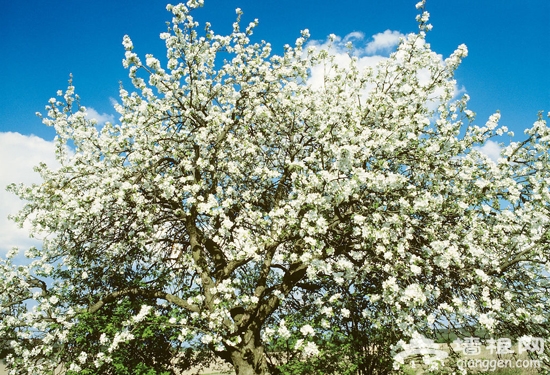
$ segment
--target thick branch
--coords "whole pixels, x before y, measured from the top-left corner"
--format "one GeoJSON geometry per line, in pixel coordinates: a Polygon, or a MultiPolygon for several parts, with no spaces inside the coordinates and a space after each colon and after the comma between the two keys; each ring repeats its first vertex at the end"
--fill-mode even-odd
{"type": "Polygon", "coordinates": [[[212,294],[209,290],[215,285],[208,270],[208,265],[203,253],[203,247],[199,241],[199,234],[197,229],[190,216],[186,221],[186,227],[190,242],[192,254],[193,259],[196,265],[200,268],[200,272],[201,280],[207,304],[211,303],[213,298],[212,294]]]}
{"type": "Polygon", "coordinates": [[[46,296],[48,292],[46,283],[43,281],[35,277],[31,276],[28,280],[27,278],[27,282],[31,287],[40,288],[42,291],[42,295],[45,296],[46,296]]]}
{"type": "Polygon", "coordinates": [[[20,298],[3,304],[0,304],[0,308],[5,309],[5,308],[9,308],[13,306],[21,304],[32,297],[31,296],[30,294],[29,296],[20,298]]]}
{"type": "Polygon", "coordinates": [[[518,263],[526,261],[527,262],[536,263],[540,263],[544,264],[544,262],[539,262],[535,260],[530,257],[526,257],[526,255],[529,255],[533,251],[535,247],[539,245],[539,243],[535,243],[519,253],[513,259],[506,261],[500,265],[500,272],[504,272],[505,271],[509,268],[518,263]]]}
{"type": "Polygon", "coordinates": [[[139,288],[130,288],[114,292],[108,295],[88,308],[88,313],[94,313],[101,309],[106,304],[114,301],[119,298],[132,295],[133,296],[140,296],[150,298],[156,298],[163,299],[187,310],[193,312],[199,312],[200,310],[198,306],[187,303],[185,300],[173,295],[162,291],[158,291],[139,288]]]}
{"type": "MultiPolygon", "coordinates": [[[[278,288],[285,296],[289,294],[292,289],[301,281],[306,274],[308,265],[301,262],[297,262],[290,265],[289,269],[284,276],[282,282],[278,287],[278,288]]],[[[280,299],[275,295],[271,295],[266,301],[259,306],[257,317],[259,320],[263,321],[273,313],[279,305],[280,299]]]]}
{"type": "Polygon", "coordinates": [[[259,277],[257,282],[257,286],[255,290],[255,297],[261,297],[265,290],[268,277],[271,270],[271,266],[274,255],[277,248],[277,244],[273,244],[275,245],[268,246],[266,250],[265,257],[259,277]]]}

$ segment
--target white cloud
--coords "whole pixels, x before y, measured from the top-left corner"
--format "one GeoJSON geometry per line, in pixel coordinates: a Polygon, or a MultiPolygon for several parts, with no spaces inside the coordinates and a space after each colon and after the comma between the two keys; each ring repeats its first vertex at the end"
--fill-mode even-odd
{"type": "Polygon", "coordinates": [[[490,140],[488,140],[483,146],[479,147],[479,146],[473,148],[475,149],[488,157],[493,161],[496,163],[501,156],[500,156],[502,148],[501,147],[497,142],[490,140]]]}
{"type": "Polygon", "coordinates": [[[356,40],[363,40],[364,38],[364,33],[360,32],[353,32],[348,34],[344,37],[343,42],[345,43],[349,41],[356,40]]]}
{"type": "Polygon", "coordinates": [[[99,125],[109,122],[113,123],[115,119],[114,116],[115,115],[103,113],[101,114],[95,110],[96,109],[90,107],[86,107],[86,118],[90,120],[94,120],[95,119],[99,125]]]}
{"type": "MultiPolygon", "coordinates": [[[[360,32],[353,32],[342,38],[336,35],[332,42],[328,39],[324,41],[320,41],[312,40],[307,43],[306,48],[314,47],[318,51],[323,50],[327,50],[330,54],[334,55],[334,61],[337,65],[342,67],[347,66],[351,63],[350,50],[345,46],[349,42],[353,43],[356,49],[352,52],[357,56],[357,66],[360,71],[369,67],[375,67],[381,61],[386,59],[387,57],[379,55],[369,56],[363,56],[363,49],[357,49],[357,42],[364,39],[364,34],[360,32]]],[[[317,89],[323,87],[324,78],[327,73],[330,77],[330,67],[326,67],[321,65],[316,65],[311,71],[311,75],[308,81],[312,88],[317,89]]]]}
{"type": "Polygon", "coordinates": [[[19,228],[16,224],[6,218],[10,214],[16,214],[25,204],[15,195],[6,191],[6,186],[12,183],[23,183],[27,185],[40,182],[40,175],[33,171],[33,167],[44,161],[49,167],[54,168],[59,165],[55,159],[55,144],[33,135],[28,136],[12,132],[0,132],[0,256],[15,246],[20,247],[23,251],[29,247],[39,245],[40,241],[28,238],[28,230],[19,228]]]}
{"type": "MultiPolygon", "coordinates": [[[[388,59],[390,53],[396,50],[402,38],[407,36],[397,31],[387,30],[371,36],[371,41],[365,44],[365,37],[363,33],[357,31],[350,33],[343,37],[333,35],[332,38],[328,38],[324,41],[312,40],[306,44],[306,50],[311,47],[318,51],[325,50],[334,56],[334,60],[335,64],[341,67],[349,66],[351,59],[350,55],[354,56],[357,60],[357,68],[361,71],[370,67],[375,69],[380,62],[388,59]],[[351,51],[347,46],[349,42],[354,46],[351,51]]],[[[330,66],[317,65],[311,69],[311,73],[308,83],[312,88],[317,89],[323,87],[324,80],[326,76],[331,76],[332,72],[330,66]]],[[[426,104],[429,110],[436,110],[440,103],[439,99],[443,92],[443,88],[437,87],[426,104]]],[[[431,83],[431,72],[426,68],[417,70],[417,75],[420,85],[425,85],[431,83]]],[[[456,98],[467,92],[464,86],[459,87],[455,82],[454,89],[453,98],[456,98]]],[[[362,94],[367,96],[373,85],[366,87],[362,94]]],[[[440,54],[436,55],[443,62],[445,58],[440,54]]],[[[415,43],[424,43],[422,40],[415,43]]]]}
{"type": "Polygon", "coordinates": [[[118,106],[118,103],[117,99],[113,98],[114,97],[109,97],[109,100],[112,106],[115,107],[117,104],[118,106]]]}
{"type": "Polygon", "coordinates": [[[397,31],[386,30],[382,33],[380,33],[373,35],[373,41],[369,42],[365,48],[364,52],[370,55],[381,52],[386,53],[391,50],[399,44],[401,38],[405,37],[405,35],[397,31]]]}

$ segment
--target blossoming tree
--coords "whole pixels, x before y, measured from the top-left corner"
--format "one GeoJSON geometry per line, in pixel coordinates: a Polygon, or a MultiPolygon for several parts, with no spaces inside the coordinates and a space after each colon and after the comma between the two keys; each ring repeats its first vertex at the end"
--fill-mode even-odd
{"type": "MultiPolygon", "coordinates": [[[[548,313],[550,132],[542,118],[535,122],[524,141],[505,146],[497,163],[487,158],[475,148],[507,130],[499,126],[497,113],[482,127],[472,125],[473,113],[467,109],[467,96],[455,100],[453,73],[467,52],[463,45],[444,61],[426,44],[427,12],[419,16],[420,31],[403,39],[397,51],[375,68],[360,70],[354,57],[348,66],[338,66],[330,52],[306,48],[307,31],[280,56],[272,54],[270,44],[249,42],[255,22],[242,31],[237,21],[230,36],[217,35],[207,23],[202,33],[191,13],[203,1],[191,0],[186,4],[167,7],[173,14],[172,26],[160,37],[166,41],[167,66],[151,55],[140,61],[129,37],[124,37],[125,61],[136,92],[120,89],[119,123],[99,127],[87,118],[72,85],[50,101],[44,123],[56,129],[58,171],[39,165],[43,183],[31,186],[11,186],[11,190],[29,203],[14,219],[31,224],[33,233],[45,237],[41,248],[28,250],[29,265],[14,265],[15,250],[0,262],[0,337],[10,342],[12,354],[7,360],[14,373],[42,374],[59,373],[171,373],[202,361],[192,350],[201,348],[230,363],[238,374],[268,374],[265,348],[271,342],[292,334],[277,310],[290,295],[330,277],[339,285],[353,281],[366,285],[364,298],[389,314],[363,313],[376,325],[390,324],[406,336],[437,321],[477,322],[490,331],[507,322],[548,333],[548,313]],[[321,89],[308,86],[311,70],[322,65],[327,72],[321,89]]],[[[294,347],[310,357],[318,354],[315,332],[326,328],[306,324],[296,331],[302,338],[294,347]]],[[[348,314],[335,297],[318,298],[319,310],[326,314],[348,314]]]]}

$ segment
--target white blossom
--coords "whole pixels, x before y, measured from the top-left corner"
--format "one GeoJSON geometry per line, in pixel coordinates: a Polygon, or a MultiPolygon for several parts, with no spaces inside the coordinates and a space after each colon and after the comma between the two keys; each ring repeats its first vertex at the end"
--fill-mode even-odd
{"type": "Polygon", "coordinates": [[[250,42],[256,20],[242,30],[238,19],[228,35],[215,34],[209,23],[200,26],[192,11],[204,2],[194,0],[166,7],[172,14],[172,26],[160,36],[166,46],[166,58],[138,54],[129,36],[123,36],[124,60],[133,89],[121,88],[117,104],[118,122],[101,125],[89,120],[72,83],[48,102],[43,122],[56,131],[56,157],[61,167],[36,166],[43,181],[32,186],[12,185],[8,188],[26,202],[24,209],[12,218],[44,243],[25,252],[28,262],[18,265],[16,248],[0,259],[0,337],[13,337],[9,362],[17,373],[43,374],[56,372],[60,357],[73,352],[71,371],[111,371],[124,348],[143,328],[169,331],[175,346],[186,345],[228,350],[250,364],[264,363],[271,341],[286,340],[306,357],[318,355],[321,332],[349,323],[351,297],[361,313],[353,319],[364,319],[373,330],[391,326],[397,336],[412,337],[423,328],[451,319],[459,326],[476,320],[487,329],[518,326],[535,333],[548,318],[547,291],[549,268],[550,130],[541,115],[520,139],[498,147],[498,162],[483,156],[483,145],[491,145],[509,130],[498,125],[501,115],[495,112],[482,127],[473,124],[476,115],[468,106],[469,96],[457,97],[454,72],[469,50],[462,44],[444,60],[426,41],[429,17],[424,0],[417,4],[419,32],[400,36],[396,52],[373,63],[357,32],[344,38],[331,34],[325,42],[311,41],[307,29],[278,56],[269,43],[250,42]],[[312,316],[302,316],[292,303],[305,300],[312,316]],[[293,314],[308,320],[297,323],[293,314]]]}
{"type": "Polygon", "coordinates": [[[303,347],[303,351],[306,357],[318,356],[319,352],[317,345],[315,343],[310,341],[303,347]]]}
{"type": "Polygon", "coordinates": [[[306,324],[300,328],[300,332],[301,332],[303,336],[314,336],[315,334],[315,332],[312,326],[308,324],[306,324]]]}
{"type": "Polygon", "coordinates": [[[132,318],[132,322],[137,323],[138,323],[144,320],[149,313],[151,312],[152,308],[152,306],[144,305],[141,308],[140,312],[138,314],[132,318]]]}

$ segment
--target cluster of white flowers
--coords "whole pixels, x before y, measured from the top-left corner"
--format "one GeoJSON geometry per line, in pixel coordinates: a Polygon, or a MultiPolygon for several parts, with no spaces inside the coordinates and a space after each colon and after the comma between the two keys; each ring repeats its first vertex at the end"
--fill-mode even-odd
{"type": "Polygon", "coordinates": [[[300,332],[301,332],[303,336],[313,336],[315,335],[315,331],[311,325],[307,324],[300,328],[300,332]]]}
{"type": "MultiPolygon", "coordinates": [[[[420,32],[403,37],[397,51],[374,68],[361,69],[357,58],[348,58],[343,65],[329,50],[310,48],[307,31],[281,56],[272,55],[269,43],[251,44],[249,39],[256,22],[241,31],[238,21],[230,35],[215,35],[208,23],[202,36],[190,12],[203,2],[194,0],[167,8],[173,13],[172,27],[160,36],[166,43],[168,66],[150,54],[142,64],[129,37],[123,39],[126,66],[137,92],[120,91],[120,124],[107,124],[100,129],[87,119],[72,85],[49,102],[45,124],[55,127],[60,170],[37,167],[45,182],[29,187],[9,187],[29,203],[14,220],[31,225],[33,234],[47,237],[41,249],[30,249],[31,265],[14,265],[15,250],[0,262],[0,334],[16,334],[10,365],[38,375],[58,367],[55,358],[64,345],[74,345],[73,328],[104,309],[119,309],[131,295],[144,298],[138,315],[129,312],[118,332],[99,336],[100,352],[84,343],[71,369],[77,372],[92,361],[97,368],[112,361],[121,344],[134,339],[133,329],[171,311],[161,325],[176,329],[180,340],[244,351],[260,329],[264,340],[300,338],[294,348],[309,356],[318,355],[314,323],[292,327],[284,321],[267,327],[280,305],[304,279],[313,284],[330,276],[337,287],[372,285],[362,316],[380,327],[388,322],[410,335],[424,318],[432,324],[443,316],[462,322],[475,319],[490,330],[505,322],[532,324],[548,320],[545,291],[549,271],[550,131],[542,117],[526,133],[527,139],[503,148],[498,164],[482,156],[477,147],[508,130],[498,125],[500,114],[493,114],[483,128],[472,124],[476,115],[467,108],[468,97],[455,98],[454,71],[468,51],[462,45],[444,61],[424,40],[430,27],[424,1],[418,3],[420,32]],[[312,85],[310,76],[326,69],[322,85],[312,85]],[[36,341],[35,351],[18,342],[36,341]],[[525,310],[510,310],[520,300],[525,310]],[[392,314],[375,314],[376,306],[392,314]],[[155,305],[154,300],[166,300],[166,306],[155,305]],[[31,367],[40,361],[42,370],[31,367]]],[[[343,293],[320,298],[316,306],[322,328],[353,315],[343,293]]]]}
{"type": "Polygon", "coordinates": [[[152,306],[147,305],[143,305],[141,308],[139,314],[131,318],[132,323],[138,323],[144,320],[150,313],[152,309],[152,306]]]}
{"type": "Polygon", "coordinates": [[[117,332],[112,340],[111,344],[107,350],[110,353],[117,349],[120,344],[123,343],[130,341],[134,339],[134,335],[129,331],[123,331],[121,332],[117,332]]]}
{"type": "Polygon", "coordinates": [[[319,350],[317,345],[314,341],[309,341],[305,342],[304,339],[299,339],[295,344],[294,349],[303,353],[306,358],[309,357],[316,356],[319,354],[319,350]]]}
{"type": "Polygon", "coordinates": [[[279,336],[285,339],[289,338],[292,335],[286,326],[286,323],[284,319],[282,319],[279,324],[278,331],[279,336]]]}

